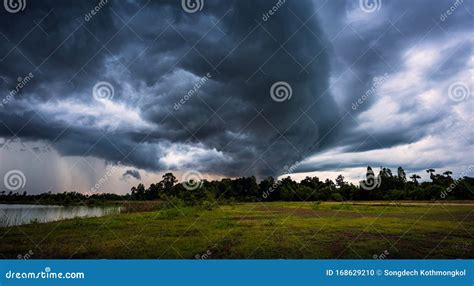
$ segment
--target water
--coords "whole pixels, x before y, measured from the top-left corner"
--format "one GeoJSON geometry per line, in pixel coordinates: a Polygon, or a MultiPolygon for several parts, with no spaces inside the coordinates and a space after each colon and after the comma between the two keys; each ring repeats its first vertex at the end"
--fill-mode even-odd
{"type": "Polygon", "coordinates": [[[122,209],[119,207],[96,207],[74,206],[64,206],[42,205],[32,205],[10,204],[0,204],[0,227],[4,227],[27,224],[35,222],[42,223],[55,221],[80,217],[97,217],[119,213],[122,209]]]}

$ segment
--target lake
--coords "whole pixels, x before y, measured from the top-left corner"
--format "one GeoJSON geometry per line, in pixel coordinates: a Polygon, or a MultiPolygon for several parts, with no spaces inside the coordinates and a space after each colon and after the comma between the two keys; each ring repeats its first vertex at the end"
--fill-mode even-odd
{"type": "Polygon", "coordinates": [[[50,222],[79,217],[98,217],[107,215],[120,213],[122,207],[105,207],[67,206],[43,205],[4,204],[0,204],[0,227],[4,227],[27,224],[35,222],[40,223],[50,222]]]}

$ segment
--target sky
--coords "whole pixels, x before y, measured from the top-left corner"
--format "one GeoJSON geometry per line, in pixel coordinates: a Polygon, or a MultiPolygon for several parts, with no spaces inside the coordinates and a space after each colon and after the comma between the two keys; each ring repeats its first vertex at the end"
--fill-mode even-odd
{"type": "Polygon", "coordinates": [[[180,182],[190,178],[218,179],[224,177],[255,176],[259,179],[288,174],[297,181],[307,176],[334,179],[339,173],[355,184],[365,176],[366,167],[404,167],[408,174],[416,173],[427,179],[426,169],[451,170],[455,177],[473,175],[474,154],[473,107],[474,66],[473,45],[474,1],[384,0],[325,1],[321,0],[240,1],[195,0],[171,1],[80,1],[19,1],[17,6],[4,5],[0,11],[0,173],[5,189],[32,193],[72,191],[125,193],[140,182],[146,185],[159,181],[165,172],[173,172],[180,182]]]}

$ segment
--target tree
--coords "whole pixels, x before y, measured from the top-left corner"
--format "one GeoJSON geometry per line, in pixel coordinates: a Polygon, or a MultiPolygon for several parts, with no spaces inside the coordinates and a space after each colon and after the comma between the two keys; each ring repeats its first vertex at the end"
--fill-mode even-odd
{"type": "Polygon", "coordinates": [[[380,172],[383,177],[393,177],[393,175],[391,169],[383,167],[381,167],[381,171],[380,172]]]}
{"type": "Polygon", "coordinates": [[[451,178],[451,175],[454,174],[450,171],[448,170],[442,173],[446,176],[446,177],[451,178]]]}
{"type": "Polygon", "coordinates": [[[336,185],[340,188],[341,188],[347,183],[345,182],[344,181],[344,177],[341,173],[340,175],[338,175],[335,181],[336,181],[336,185]]]}
{"type": "Polygon", "coordinates": [[[331,189],[335,187],[335,185],[333,181],[329,179],[326,179],[324,183],[324,186],[329,187],[331,189]]]}
{"type": "Polygon", "coordinates": [[[399,181],[405,183],[406,181],[406,174],[403,168],[400,165],[397,170],[397,174],[399,181]]]}
{"type": "Polygon", "coordinates": [[[159,182],[155,184],[152,183],[148,189],[146,191],[146,196],[145,194],[146,199],[151,200],[153,200],[159,198],[160,195],[163,190],[163,186],[162,182],[159,182]]]}
{"type": "Polygon", "coordinates": [[[434,169],[430,168],[431,169],[427,169],[426,172],[429,173],[430,173],[430,177],[433,181],[434,175],[432,174],[436,171],[434,169]]]}
{"type": "Polygon", "coordinates": [[[282,179],[279,185],[280,194],[280,198],[286,201],[292,201],[300,199],[295,195],[295,193],[298,187],[296,182],[291,179],[292,178],[288,176],[288,177],[282,179]]]}
{"type": "Polygon", "coordinates": [[[319,188],[322,183],[319,179],[318,177],[310,177],[308,176],[300,182],[301,185],[306,186],[312,189],[316,189],[319,188]]]}
{"type": "Polygon", "coordinates": [[[415,174],[414,174],[410,177],[415,184],[416,185],[418,185],[418,181],[419,180],[416,180],[421,178],[419,175],[415,174]]]}
{"type": "Polygon", "coordinates": [[[262,180],[258,186],[259,197],[260,197],[266,200],[269,199],[271,200],[270,195],[271,197],[274,190],[274,183],[275,181],[273,177],[269,177],[263,180],[262,180]]]}
{"type": "Polygon", "coordinates": [[[373,170],[369,165],[367,168],[366,177],[367,181],[368,180],[376,176],[375,175],[375,174],[373,170]]]}
{"type": "Polygon", "coordinates": [[[131,191],[132,195],[132,199],[139,200],[143,200],[145,197],[145,189],[144,185],[140,183],[137,187],[132,187],[131,191]]]}
{"type": "Polygon", "coordinates": [[[170,194],[174,185],[177,183],[177,180],[175,176],[171,173],[167,173],[162,176],[162,180],[161,182],[163,186],[164,191],[166,194],[170,194]]]}

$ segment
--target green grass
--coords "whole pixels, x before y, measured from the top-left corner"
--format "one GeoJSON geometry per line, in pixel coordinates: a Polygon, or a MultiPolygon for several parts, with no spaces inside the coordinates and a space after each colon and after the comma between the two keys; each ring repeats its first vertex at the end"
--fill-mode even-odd
{"type": "Polygon", "coordinates": [[[359,203],[303,202],[275,202],[271,203],[250,203],[218,206],[210,210],[199,208],[168,209],[126,213],[98,218],[84,218],[44,224],[34,224],[0,229],[0,258],[14,258],[32,249],[32,258],[186,258],[191,259],[204,254],[210,259],[231,258],[370,258],[385,253],[387,258],[474,258],[474,223],[473,204],[463,204],[403,203],[390,205],[385,202],[359,203]]]}

